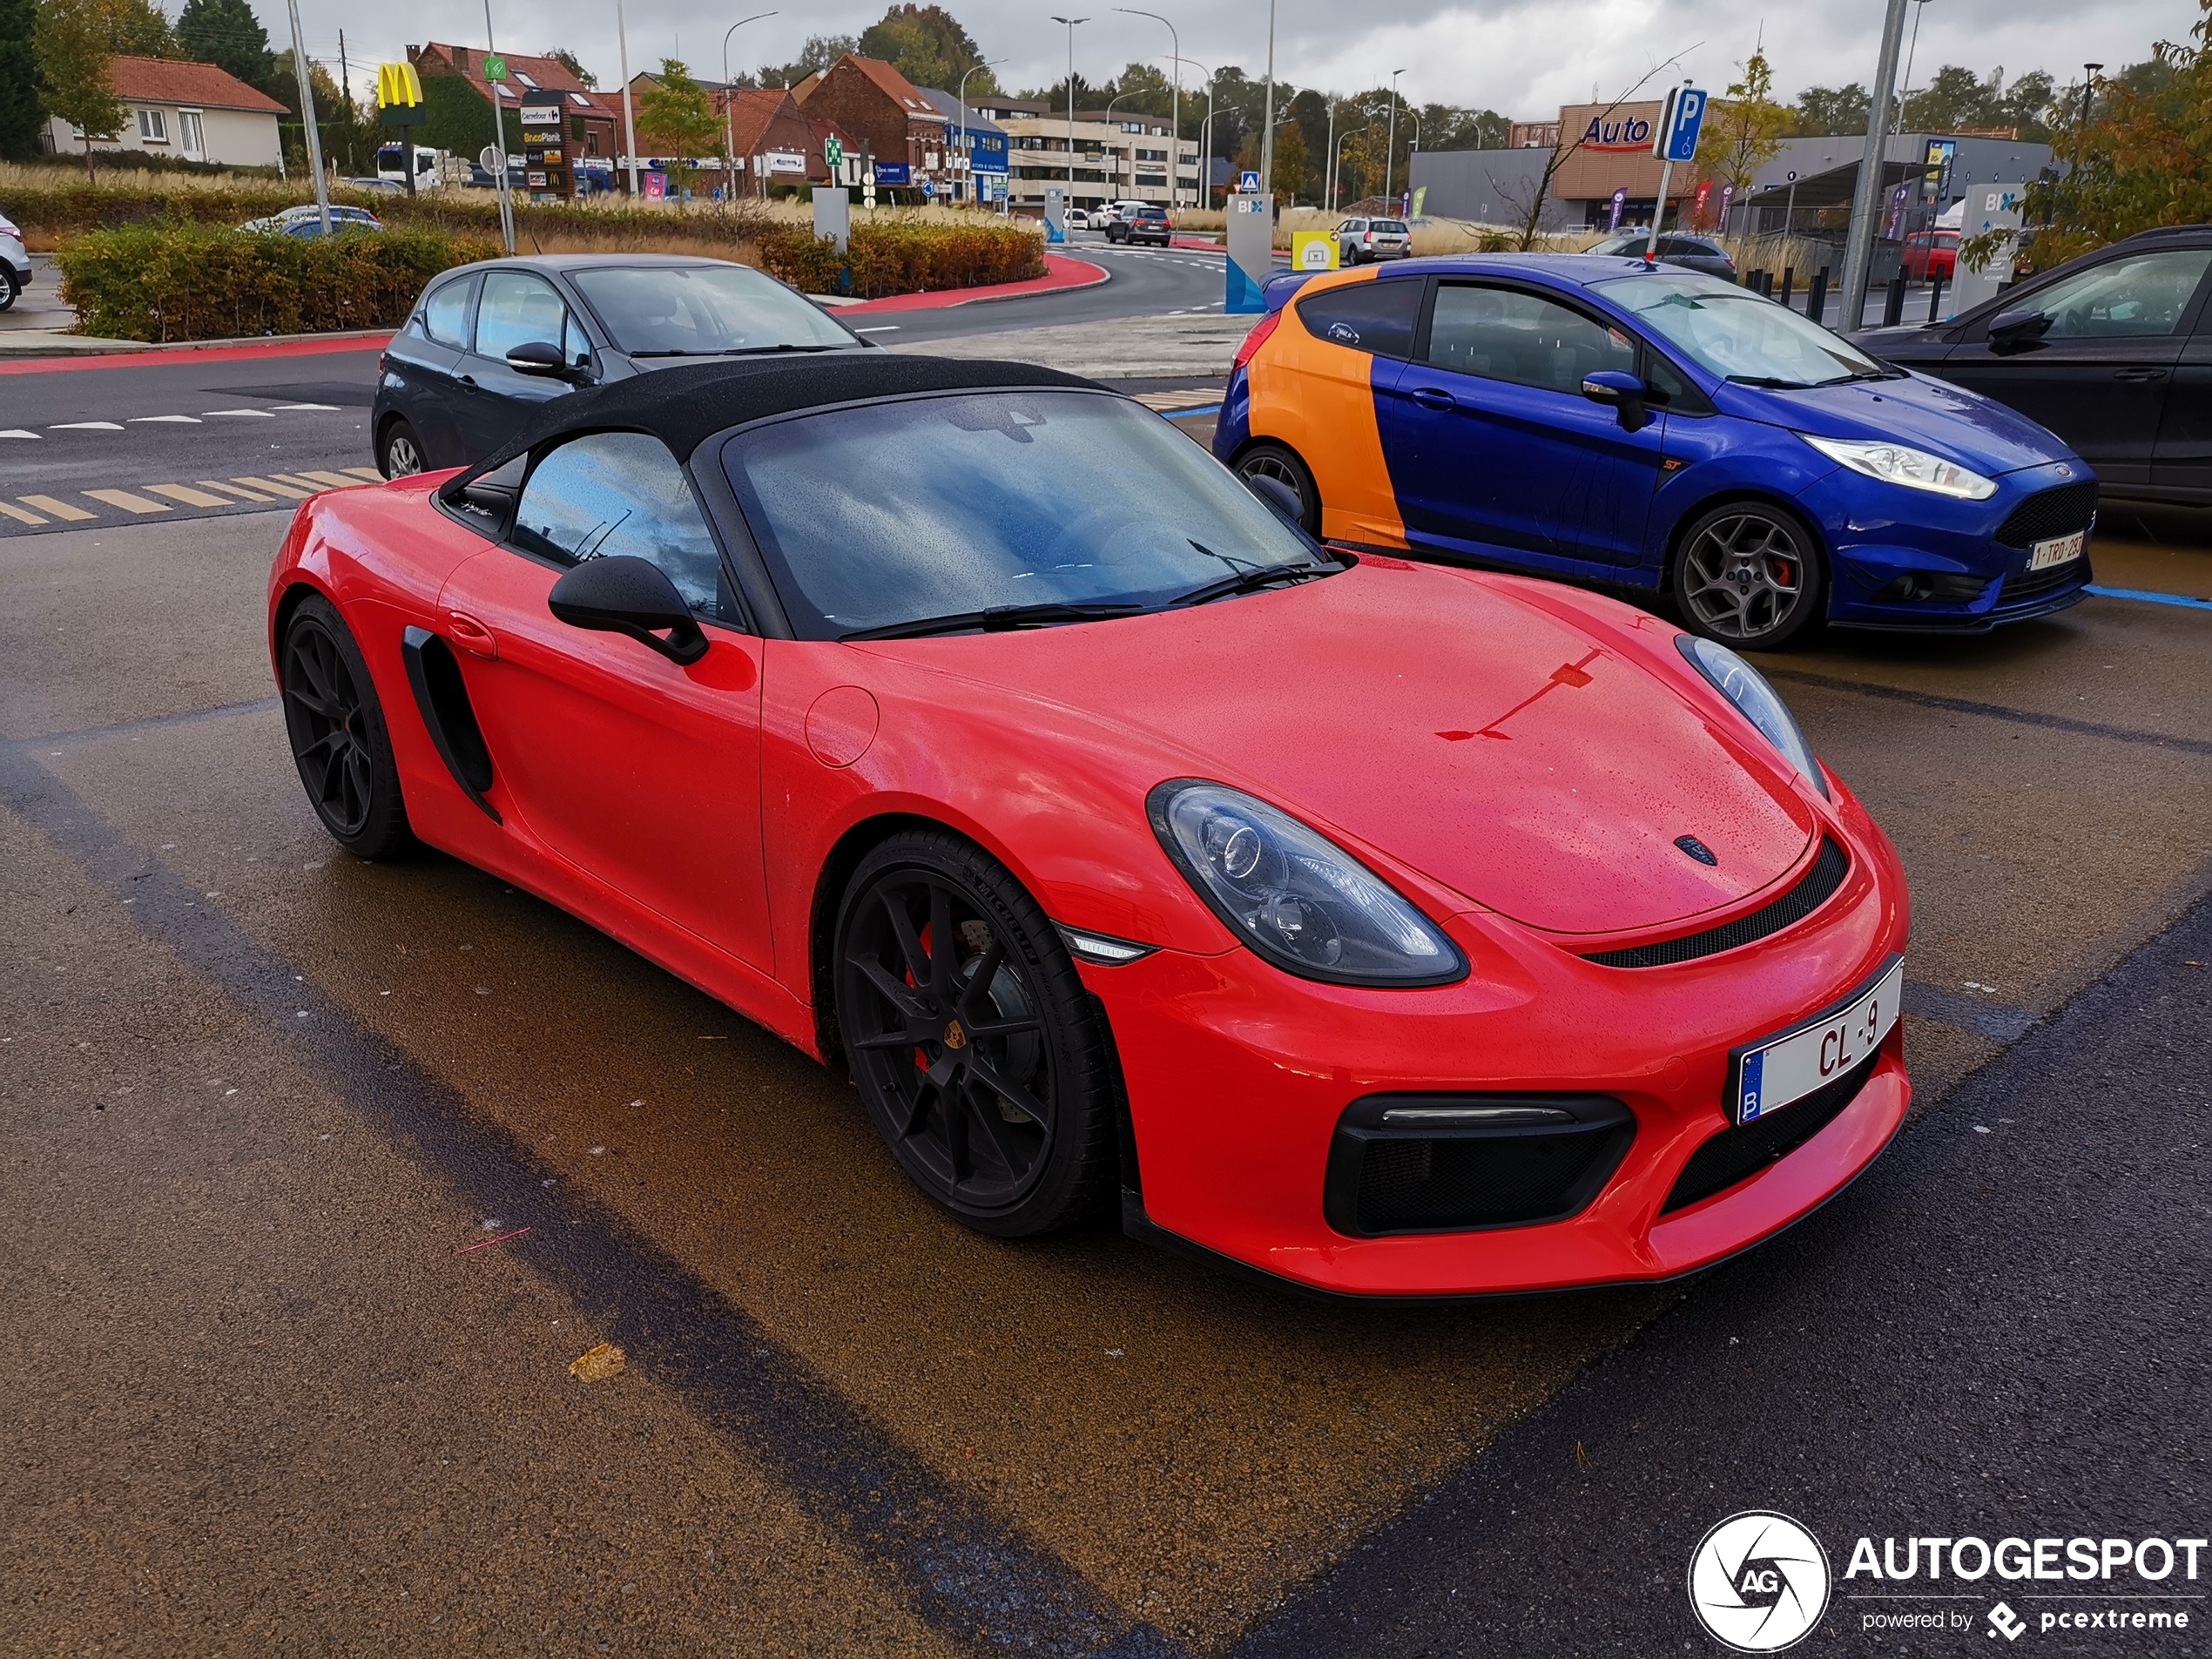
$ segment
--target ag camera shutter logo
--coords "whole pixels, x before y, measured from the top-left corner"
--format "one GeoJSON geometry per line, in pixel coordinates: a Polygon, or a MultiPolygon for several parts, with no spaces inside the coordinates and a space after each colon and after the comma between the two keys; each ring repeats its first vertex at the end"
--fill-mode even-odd
{"type": "Polygon", "coordinates": [[[1832,1575],[1824,1551],[1811,1532],[1791,1518],[1773,1512],[1747,1511],[1727,1518],[1708,1531],[1693,1554],[1687,1583],[1692,1608],[1705,1631],[1733,1650],[1749,1653],[1776,1653],[1799,1642],[1815,1628],[1828,1605],[1832,1575]]]}

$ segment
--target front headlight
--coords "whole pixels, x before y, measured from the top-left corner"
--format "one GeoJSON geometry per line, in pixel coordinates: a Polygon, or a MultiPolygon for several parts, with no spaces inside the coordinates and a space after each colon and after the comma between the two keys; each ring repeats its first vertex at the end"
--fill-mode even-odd
{"type": "Polygon", "coordinates": [[[1689,635],[1676,636],[1676,647],[1698,671],[1739,710],[1825,798],[1830,792],[1820,768],[1807,741],[1790,710],[1759,672],[1732,650],[1714,641],[1689,635]]]}
{"type": "Polygon", "coordinates": [[[1824,455],[1860,474],[1885,482],[1965,500],[1979,501],[1989,498],[1998,489],[1994,481],[1937,455],[1889,442],[1831,439],[1799,433],[1798,437],[1824,455]]]}
{"type": "Polygon", "coordinates": [[[1413,987],[1446,983],[1464,976],[1467,967],[1459,950],[1422,914],[1364,866],[1297,819],[1242,792],[1200,779],[1180,779],[1161,784],[1147,798],[1148,814],[1163,848],[1201,898],[1251,948],[1278,967],[1302,977],[1341,984],[1413,987]]]}

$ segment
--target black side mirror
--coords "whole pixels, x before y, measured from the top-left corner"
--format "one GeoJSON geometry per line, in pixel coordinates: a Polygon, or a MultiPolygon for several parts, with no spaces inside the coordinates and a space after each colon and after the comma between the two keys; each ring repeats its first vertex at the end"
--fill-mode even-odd
{"type": "Polygon", "coordinates": [[[1622,428],[1633,434],[1649,423],[1647,388],[1639,377],[1623,371],[1601,369],[1585,376],[1581,384],[1581,394],[1590,401],[1615,408],[1622,428]]]}
{"type": "Polygon", "coordinates": [[[549,594],[549,608],[557,619],[574,627],[625,634],[681,666],[696,662],[708,651],[707,638],[665,572],[646,559],[630,556],[612,556],[585,560],[560,578],[549,594]]]}
{"type": "Polygon", "coordinates": [[[1292,527],[1303,530],[1303,504],[1298,491],[1281,480],[1271,476],[1248,475],[1243,480],[1249,490],[1263,503],[1292,527]]]}
{"type": "Polygon", "coordinates": [[[1987,337],[1992,348],[2001,354],[2027,350],[2035,345],[2052,326],[2053,318],[2037,310],[2025,308],[2005,312],[1992,320],[1987,328],[1987,337]]]}
{"type": "Polygon", "coordinates": [[[583,383],[591,378],[589,370],[581,366],[570,366],[558,347],[548,342],[530,341],[516,345],[507,353],[505,361],[509,368],[519,374],[536,377],[557,379],[575,383],[583,383]]]}

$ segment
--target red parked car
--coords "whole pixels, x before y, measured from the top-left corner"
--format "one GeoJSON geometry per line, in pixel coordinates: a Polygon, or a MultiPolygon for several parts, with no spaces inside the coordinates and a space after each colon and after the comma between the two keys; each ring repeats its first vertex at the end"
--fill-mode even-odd
{"type": "Polygon", "coordinates": [[[1960,233],[1958,230],[1940,229],[1911,233],[1906,239],[1901,255],[1903,270],[1910,281],[1927,281],[1939,279],[1948,283],[1954,279],[1960,233]]]}
{"type": "Polygon", "coordinates": [[[1050,370],[866,353],[679,368],[573,394],[483,463],[302,502],[269,583],[270,644],[298,769],[314,809],[342,846],[381,860],[425,842],[573,912],[852,1077],[892,1154],[924,1195],[963,1223],[1001,1237],[1046,1232],[1118,1205],[1125,1226],[1319,1291],[1430,1297],[1662,1278],[1705,1266],[1791,1224],[1853,1178],[1902,1123],[1909,1098],[1898,1015],[1909,907],[1896,853],[1758,674],[1728,650],[1612,600],[1530,579],[1327,550],[1305,537],[1280,486],[1248,485],[1135,401],[1050,370]]]}

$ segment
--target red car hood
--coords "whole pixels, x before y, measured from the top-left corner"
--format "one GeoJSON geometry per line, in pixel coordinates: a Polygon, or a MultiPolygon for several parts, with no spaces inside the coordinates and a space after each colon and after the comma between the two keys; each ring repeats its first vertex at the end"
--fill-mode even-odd
{"type": "Polygon", "coordinates": [[[1783,766],[1718,711],[1710,715],[1631,655],[1514,591],[1514,583],[1393,562],[1395,568],[1367,564],[1324,580],[1176,612],[1025,633],[914,643],[906,648],[960,646],[956,663],[930,651],[939,665],[1150,735],[1149,751],[1179,754],[1181,772],[1244,787],[1322,829],[1376,847],[1485,906],[1538,928],[1575,934],[1650,927],[1732,903],[1774,882],[1801,860],[1817,826],[1783,766]],[[1675,844],[1693,836],[1717,857],[1709,867],[1675,844]]]}

